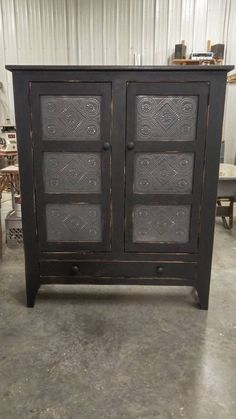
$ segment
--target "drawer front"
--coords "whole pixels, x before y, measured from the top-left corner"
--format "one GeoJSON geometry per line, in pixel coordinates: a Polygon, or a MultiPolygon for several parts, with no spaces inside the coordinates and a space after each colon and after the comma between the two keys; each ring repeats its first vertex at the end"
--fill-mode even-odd
{"type": "Polygon", "coordinates": [[[122,261],[107,262],[95,261],[56,261],[42,260],[40,263],[40,272],[41,276],[74,277],[82,278],[90,276],[94,278],[132,278],[177,278],[194,279],[197,268],[197,263],[173,262],[142,262],[130,261],[126,262],[122,261]]]}

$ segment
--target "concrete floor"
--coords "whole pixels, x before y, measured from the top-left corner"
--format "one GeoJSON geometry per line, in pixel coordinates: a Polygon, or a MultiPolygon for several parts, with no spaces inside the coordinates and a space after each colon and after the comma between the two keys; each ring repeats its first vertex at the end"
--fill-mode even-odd
{"type": "Polygon", "coordinates": [[[219,219],[216,228],[210,304],[209,312],[199,311],[190,288],[138,287],[48,286],[40,291],[34,309],[25,308],[23,251],[5,249],[0,269],[0,334],[0,419],[98,419],[102,418],[121,419],[172,419],[184,418],[189,419],[234,419],[236,415],[236,224],[233,232],[225,231],[219,219]]]}

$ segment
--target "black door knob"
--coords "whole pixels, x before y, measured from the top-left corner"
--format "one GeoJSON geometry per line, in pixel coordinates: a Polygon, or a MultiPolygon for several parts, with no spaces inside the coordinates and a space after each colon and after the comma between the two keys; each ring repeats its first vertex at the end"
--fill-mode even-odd
{"type": "Polygon", "coordinates": [[[127,146],[128,150],[130,150],[134,149],[135,144],[133,143],[135,142],[128,142],[127,146]]]}
{"type": "Polygon", "coordinates": [[[103,149],[105,150],[109,150],[110,146],[110,143],[108,142],[104,142],[103,145],[103,149]]]}
{"type": "Polygon", "coordinates": [[[162,274],[164,272],[164,268],[162,266],[158,266],[156,269],[157,274],[162,274]]]}
{"type": "Polygon", "coordinates": [[[79,270],[80,270],[78,266],[76,265],[74,265],[74,267],[73,265],[71,269],[72,273],[73,274],[75,275],[78,274],[79,270]]]}

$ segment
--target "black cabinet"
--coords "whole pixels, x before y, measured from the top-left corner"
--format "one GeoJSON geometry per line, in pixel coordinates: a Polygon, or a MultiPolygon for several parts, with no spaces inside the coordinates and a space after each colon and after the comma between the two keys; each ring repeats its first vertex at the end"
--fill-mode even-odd
{"type": "Polygon", "coordinates": [[[67,67],[7,66],[13,73],[23,209],[23,222],[25,249],[27,296],[28,306],[33,306],[39,286],[46,283],[180,285],[194,286],[198,292],[201,308],[207,309],[208,303],[218,170],[226,77],[229,66],[161,67],[67,67]]]}

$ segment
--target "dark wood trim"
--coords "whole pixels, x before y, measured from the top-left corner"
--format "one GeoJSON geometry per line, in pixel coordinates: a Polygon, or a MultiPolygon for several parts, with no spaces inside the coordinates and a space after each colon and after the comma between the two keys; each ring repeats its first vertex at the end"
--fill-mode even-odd
{"type": "MultiPolygon", "coordinates": [[[[153,71],[164,72],[169,71],[173,72],[177,71],[192,72],[202,72],[221,71],[225,71],[227,72],[233,70],[234,66],[230,65],[224,65],[204,66],[194,65],[184,66],[180,65],[158,66],[159,65],[151,66],[147,66],[117,65],[104,66],[104,65],[91,66],[81,65],[17,65],[9,65],[11,64],[5,66],[5,68],[11,71],[37,71],[41,72],[42,70],[51,71],[58,71],[62,72],[67,71],[96,71],[98,70],[103,72],[108,70],[123,71],[153,71]]],[[[77,77],[75,80],[77,81],[77,77]]]]}
{"type": "Polygon", "coordinates": [[[127,251],[141,251],[143,245],[143,251],[148,251],[165,252],[170,251],[174,252],[178,250],[183,251],[195,252],[198,248],[198,229],[200,210],[200,205],[204,164],[204,152],[206,136],[206,126],[208,103],[209,87],[209,83],[200,83],[188,82],[183,84],[180,80],[178,83],[137,83],[135,82],[127,83],[127,114],[130,116],[127,122],[126,141],[126,224],[125,228],[126,234],[125,247],[127,251]],[[135,140],[135,99],[137,95],[148,95],[148,94],[164,96],[171,95],[189,95],[198,97],[198,110],[196,130],[196,137],[194,141],[153,141],[147,140],[141,142],[143,152],[169,151],[172,142],[172,147],[175,151],[194,152],[193,195],[173,195],[167,194],[163,195],[155,194],[137,194],[133,193],[134,176],[134,161],[135,153],[140,150],[140,141],[135,140]],[[178,205],[191,204],[190,234],[188,243],[183,244],[179,243],[157,243],[153,244],[149,243],[133,243],[132,222],[132,213],[135,204],[166,205],[178,205]],[[128,146],[130,142],[134,142],[134,148],[129,151],[128,146]],[[168,147],[164,147],[166,142],[168,147]]]}
{"type": "Polygon", "coordinates": [[[71,193],[64,194],[60,193],[42,193],[40,197],[40,198],[42,205],[46,204],[47,203],[57,203],[55,204],[64,203],[80,203],[80,202],[84,203],[97,204],[101,203],[101,198],[99,193],[89,194],[91,193],[77,193],[79,194],[71,193]]]}
{"type": "Polygon", "coordinates": [[[214,234],[216,203],[219,167],[221,140],[224,106],[226,83],[226,74],[222,73],[212,77],[210,91],[209,102],[208,127],[205,154],[205,165],[202,200],[201,211],[201,222],[199,234],[199,247],[200,259],[198,267],[198,272],[197,289],[201,308],[207,310],[209,302],[209,295],[212,259],[212,253],[214,234]]]}
{"type": "Polygon", "coordinates": [[[133,70],[128,72],[120,71],[114,71],[105,69],[105,71],[95,71],[90,69],[86,71],[80,70],[63,71],[56,70],[40,71],[14,70],[15,77],[19,76],[28,83],[33,82],[41,83],[56,82],[80,83],[81,81],[89,83],[91,81],[100,83],[104,83],[118,81],[126,83],[133,82],[147,83],[152,82],[158,83],[193,82],[197,85],[198,83],[207,82],[211,83],[212,77],[218,77],[221,73],[226,77],[228,69],[220,65],[222,73],[214,67],[211,71],[207,70],[207,66],[199,66],[201,67],[205,67],[207,71],[184,71],[184,73],[172,71],[168,69],[165,71],[147,71],[133,70]]]}
{"type": "Polygon", "coordinates": [[[24,244],[25,256],[25,273],[26,285],[27,303],[28,307],[33,307],[36,294],[40,285],[40,275],[38,255],[38,230],[35,216],[36,212],[35,191],[35,180],[33,164],[33,152],[31,130],[31,125],[29,101],[29,85],[23,78],[21,74],[17,75],[13,74],[14,95],[17,133],[18,152],[20,165],[19,166],[21,188],[22,206],[22,217],[24,244]]]}
{"type": "MultiPolygon", "coordinates": [[[[104,252],[88,253],[82,253],[78,251],[62,252],[40,252],[40,258],[43,260],[76,260],[81,260],[112,261],[116,262],[119,261],[125,262],[126,261],[134,261],[136,256],[130,252],[123,253],[119,251],[115,252],[108,253],[104,252]]],[[[189,253],[150,253],[136,252],[137,257],[138,260],[147,261],[168,261],[169,263],[182,262],[198,262],[199,258],[199,254],[189,253]]]]}
{"type": "Polygon", "coordinates": [[[83,248],[84,250],[97,251],[111,251],[111,213],[110,209],[111,203],[111,147],[108,151],[103,149],[103,142],[111,142],[111,83],[88,83],[82,82],[73,84],[63,83],[31,83],[30,85],[32,116],[32,138],[34,153],[33,161],[36,178],[36,192],[37,220],[39,228],[39,246],[41,250],[68,250],[68,245],[72,249],[83,248]],[[63,141],[55,139],[44,141],[41,125],[41,116],[40,95],[98,95],[102,96],[101,115],[101,140],[97,141],[79,141],[75,140],[63,141]],[[101,157],[102,193],[96,194],[49,194],[44,192],[43,175],[43,155],[44,151],[63,151],[67,152],[76,151],[82,152],[84,151],[89,152],[100,151],[101,157]],[[46,213],[45,211],[47,203],[81,203],[79,202],[101,204],[102,208],[102,213],[106,215],[102,218],[103,226],[103,238],[102,242],[71,243],[65,242],[48,242],[46,235],[46,213]]]}
{"type": "Polygon", "coordinates": [[[124,210],[125,204],[124,187],[125,181],[124,162],[125,142],[124,144],[125,132],[126,97],[126,83],[114,79],[112,93],[112,113],[113,117],[112,134],[112,209],[112,218],[111,222],[112,236],[112,252],[117,252],[124,253],[124,210]]]}
{"type": "Polygon", "coordinates": [[[85,152],[104,152],[103,147],[103,141],[75,141],[65,140],[67,141],[59,140],[52,140],[54,141],[43,140],[43,142],[42,147],[43,151],[52,152],[85,152]]]}
{"type": "Polygon", "coordinates": [[[69,284],[106,285],[132,285],[161,286],[189,286],[193,287],[196,285],[196,281],[194,279],[172,278],[125,278],[119,277],[121,278],[105,277],[107,278],[100,277],[96,278],[88,276],[89,277],[78,278],[68,277],[42,276],[40,279],[41,284],[64,284],[68,285],[69,284]]]}
{"type": "Polygon", "coordinates": [[[187,195],[185,194],[181,194],[177,195],[173,194],[141,194],[133,194],[132,203],[133,205],[140,204],[148,204],[153,205],[157,204],[162,205],[190,205],[193,203],[194,199],[194,195],[192,194],[187,195]]]}
{"type": "MultiPolygon", "coordinates": [[[[177,140],[179,141],[148,141],[148,152],[196,152],[198,148],[198,145],[196,141],[183,141],[177,140]]],[[[136,141],[135,145],[134,152],[147,152],[147,141],[136,141]]]]}

